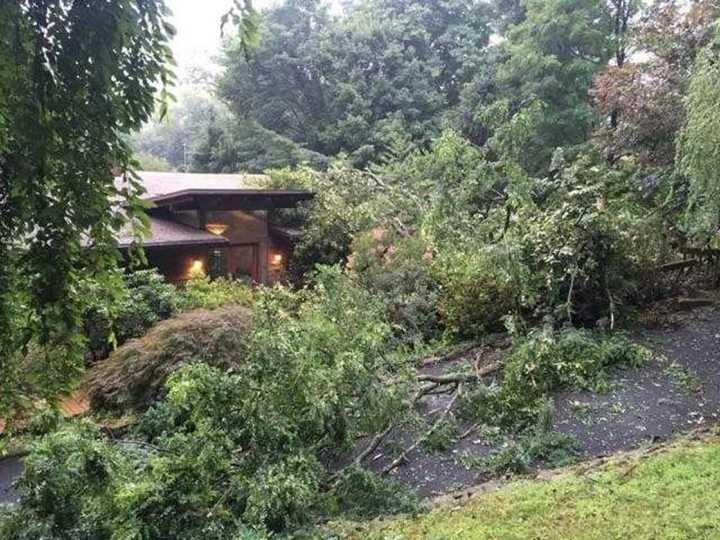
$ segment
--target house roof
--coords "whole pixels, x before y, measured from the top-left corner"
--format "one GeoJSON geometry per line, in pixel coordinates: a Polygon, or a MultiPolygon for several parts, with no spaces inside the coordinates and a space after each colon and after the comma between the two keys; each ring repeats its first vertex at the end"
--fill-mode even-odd
{"type": "MultiPolygon", "coordinates": [[[[143,246],[148,247],[154,247],[187,246],[191,245],[206,246],[218,246],[227,244],[228,240],[221,236],[217,236],[206,231],[173,221],[151,216],[150,219],[150,237],[143,241],[143,246]]],[[[132,235],[129,229],[121,232],[118,241],[118,245],[121,249],[130,247],[133,244],[135,239],[132,235]]]]}
{"type": "MultiPolygon", "coordinates": [[[[264,175],[238,174],[211,174],[139,171],[138,174],[146,191],[142,198],[154,202],[156,207],[170,207],[175,210],[192,210],[200,208],[210,210],[253,210],[295,207],[299,202],[313,198],[314,193],[298,190],[277,190],[262,188],[268,177],[264,175]]],[[[118,188],[122,180],[118,178],[118,188]]]]}
{"type": "Polygon", "coordinates": [[[302,229],[287,227],[271,224],[269,227],[269,232],[271,236],[293,244],[299,242],[303,238],[304,232],[302,229]]]}
{"type": "Polygon", "coordinates": [[[263,184],[267,177],[263,175],[237,174],[208,174],[140,171],[139,175],[147,192],[143,198],[155,199],[181,192],[199,190],[207,191],[228,190],[234,191],[239,190],[261,190],[263,184]]]}
{"type": "MultiPolygon", "coordinates": [[[[168,219],[168,211],[199,210],[261,210],[294,207],[298,202],[311,199],[314,195],[308,191],[286,190],[270,190],[261,188],[267,177],[263,175],[177,173],[171,172],[143,172],[137,172],[146,191],[142,198],[154,202],[154,208],[150,208],[150,236],[142,243],[146,247],[183,246],[195,245],[212,246],[227,244],[228,240],[223,237],[214,235],[207,231],[168,219]]],[[[129,248],[135,240],[129,229],[120,234],[118,241],[120,248],[129,248]]],[[[122,188],[122,178],[116,178],[117,188],[122,188]]]]}

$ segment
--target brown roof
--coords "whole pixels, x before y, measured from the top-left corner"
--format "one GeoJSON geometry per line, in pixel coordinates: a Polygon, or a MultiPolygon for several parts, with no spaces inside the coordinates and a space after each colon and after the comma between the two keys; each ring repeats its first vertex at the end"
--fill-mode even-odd
{"type": "MultiPolygon", "coordinates": [[[[267,178],[265,175],[233,174],[211,174],[139,171],[138,174],[146,191],[142,198],[155,202],[156,207],[171,207],[175,210],[192,210],[201,207],[212,210],[252,210],[295,207],[301,201],[312,199],[314,194],[309,191],[277,189],[268,189],[263,187],[267,178]]],[[[115,184],[118,189],[122,188],[122,178],[118,177],[115,184]]]]}
{"type": "Polygon", "coordinates": [[[301,240],[305,232],[301,229],[276,225],[269,225],[269,231],[271,235],[275,237],[291,243],[295,243],[301,240]]]}
{"type": "Polygon", "coordinates": [[[193,190],[210,190],[214,191],[237,190],[261,190],[264,181],[268,178],[264,175],[236,174],[211,174],[139,171],[139,175],[147,192],[143,197],[154,199],[172,194],[193,190]]]}
{"type": "MultiPolygon", "coordinates": [[[[214,235],[204,230],[176,222],[152,216],[150,218],[150,237],[144,240],[143,245],[145,247],[182,246],[183,245],[223,245],[228,243],[227,239],[223,237],[214,235]]],[[[134,239],[129,230],[122,232],[118,239],[118,246],[121,248],[127,248],[133,243],[134,239]]]]}

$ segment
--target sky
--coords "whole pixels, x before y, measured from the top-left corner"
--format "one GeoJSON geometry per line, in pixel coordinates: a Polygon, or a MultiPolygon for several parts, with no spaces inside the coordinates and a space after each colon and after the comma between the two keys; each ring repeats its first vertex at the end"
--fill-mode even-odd
{"type": "MultiPolygon", "coordinates": [[[[222,16],[232,6],[232,0],[166,0],[166,3],[173,13],[171,20],[178,32],[172,45],[176,60],[178,64],[178,74],[181,78],[190,76],[188,72],[197,67],[213,72],[218,69],[215,59],[218,53],[221,40],[220,29],[220,20],[222,16]]],[[[278,4],[282,0],[253,0],[253,5],[258,11],[278,4]]],[[[330,0],[330,4],[335,11],[340,11],[340,0],[330,0]]]]}
{"type": "MultiPolygon", "coordinates": [[[[192,68],[197,67],[214,71],[216,65],[213,59],[217,56],[221,39],[220,32],[220,20],[222,16],[232,5],[232,0],[166,0],[168,7],[172,10],[173,14],[171,21],[178,31],[172,46],[178,66],[178,73],[181,78],[189,72],[192,68]]],[[[276,4],[278,0],[254,0],[253,5],[259,10],[276,4]]]]}

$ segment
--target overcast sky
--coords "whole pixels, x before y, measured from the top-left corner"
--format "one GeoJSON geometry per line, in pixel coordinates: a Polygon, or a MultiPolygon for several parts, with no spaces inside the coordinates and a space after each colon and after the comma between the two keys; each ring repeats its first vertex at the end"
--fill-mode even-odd
{"type": "MultiPolygon", "coordinates": [[[[217,57],[221,40],[220,31],[220,20],[222,16],[232,6],[232,0],[166,0],[166,3],[173,13],[171,21],[175,26],[178,32],[172,46],[178,66],[178,74],[181,78],[189,76],[188,72],[194,68],[208,69],[213,72],[217,65],[212,61],[217,57]]],[[[281,0],[254,0],[252,5],[259,10],[279,4],[281,0]]],[[[331,4],[339,5],[338,0],[331,0],[331,4]]]]}
{"type": "MultiPolygon", "coordinates": [[[[173,49],[181,77],[192,67],[212,68],[212,59],[217,55],[220,42],[220,18],[229,8],[232,0],[167,0],[167,4],[173,12],[172,22],[175,26],[178,32],[173,44],[173,49]]],[[[254,3],[259,9],[273,4],[275,0],[257,0],[254,3]]]]}
{"type": "MultiPolygon", "coordinates": [[[[172,22],[176,27],[178,32],[173,44],[173,50],[179,67],[178,71],[180,76],[187,74],[188,70],[197,67],[213,69],[213,59],[219,51],[220,40],[220,19],[232,4],[232,0],[166,0],[167,5],[173,11],[172,22]]],[[[254,0],[252,5],[259,10],[278,4],[281,0],[254,0]]],[[[334,6],[339,10],[340,0],[331,0],[330,4],[334,6]]]]}

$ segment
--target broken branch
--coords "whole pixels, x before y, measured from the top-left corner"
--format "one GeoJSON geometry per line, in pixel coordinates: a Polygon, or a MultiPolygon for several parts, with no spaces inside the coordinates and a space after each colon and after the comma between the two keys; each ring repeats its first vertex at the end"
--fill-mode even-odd
{"type": "Polygon", "coordinates": [[[439,375],[427,374],[420,374],[417,379],[420,382],[432,382],[440,385],[445,384],[456,384],[468,382],[473,382],[478,380],[482,377],[498,371],[502,366],[502,362],[494,362],[476,370],[476,373],[472,374],[443,374],[439,375]]]}
{"type": "Polygon", "coordinates": [[[382,473],[384,476],[406,461],[408,454],[414,450],[436,430],[444,420],[450,412],[458,398],[462,392],[462,382],[457,384],[457,390],[450,401],[441,414],[426,433],[417,439],[394,460],[387,466],[383,469],[382,473]]]}

